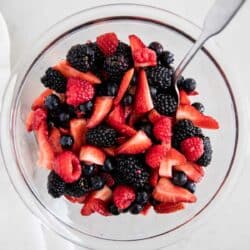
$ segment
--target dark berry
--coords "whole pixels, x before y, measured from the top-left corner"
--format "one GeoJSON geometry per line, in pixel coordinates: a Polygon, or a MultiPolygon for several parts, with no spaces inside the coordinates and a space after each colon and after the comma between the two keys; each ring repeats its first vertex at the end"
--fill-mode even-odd
{"type": "Polygon", "coordinates": [[[157,55],[160,55],[163,51],[163,47],[159,42],[153,41],[155,42],[151,42],[149,45],[149,48],[155,51],[157,55]]]}
{"type": "Polygon", "coordinates": [[[135,72],[131,80],[130,85],[134,86],[135,85],[137,84],[137,76],[135,72]]]}
{"type": "Polygon", "coordinates": [[[71,48],[68,52],[66,58],[70,65],[76,69],[80,71],[86,72],[90,70],[95,64],[95,54],[93,49],[87,44],[79,44],[71,47],[71,48]]]}
{"type": "Polygon", "coordinates": [[[131,214],[138,214],[142,211],[143,207],[142,205],[136,203],[132,205],[129,210],[131,214]]]}
{"type": "Polygon", "coordinates": [[[58,118],[60,128],[61,127],[67,127],[69,126],[69,122],[71,118],[69,113],[65,112],[60,112],[58,118]]]}
{"type": "Polygon", "coordinates": [[[114,170],[115,166],[114,167],[115,162],[114,164],[114,159],[113,159],[110,157],[106,158],[106,159],[103,166],[102,165],[102,170],[106,172],[110,172],[114,170]]]}
{"type": "Polygon", "coordinates": [[[97,45],[95,41],[94,43],[89,43],[88,45],[94,52],[95,63],[94,63],[93,67],[93,71],[95,71],[103,65],[104,57],[103,53],[101,51],[97,45]]]}
{"type": "Polygon", "coordinates": [[[119,42],[118,46],[115,53],[117,55],[123,55],[128,62],[128,63],[130,67],[133,66],[133,62],[132,53],[130,46],[122,42],[119,42]]]}
{"type": "Polygon", "coordinates": [[[89,182],[87,178],[83,177],[80,178],[80,179],[75,182],[66,184],[65,193],[70,196],[76,197],[80,197],[88,192],[90,192],[92,190],[89,182]]]}
{"type": "Polygon", "coordinates": [[[122,101],[122,103],[124,106],[128,106],[132,104],[133,102],[133,96],[131,94],[127,94],[127,96],[126,94],[122,101]]]}
{"type": "Polygon", "coordinates": [[[49,88],[59,93],[65,93],[66,89],[67,79],[58,71],[52,68],[48,68],[44,75],[41,79],[41,81],[45,87],[49,88]]]}
{"type": "Polygon", "coordinates": [[[141,204],[139,205],[144,205],[148,202],[149,198],[149,194],[147,192],[143,191],[139,192],[136,194],[136,203],[141,204]]]}
{"type": "Polygon", "coordinates": [[[173,72],[168,68],[160,66],[156,66],[158,67],[151,67],[147,69],[147,76],[149,84],[149,85],[162,88],[164,90],[166,90],[170,88],[172,80],[172,76],[173,72]]]}
{"type": "Polygon", "coordinates": [[[100,190],[105,184],[104,180],[99,176],[94,176],[90,178],[91,189],[92,188],[94,190],[100,190]]]}
{"type": "Polygon", "coordinates": [[[152,98],[155,98],[157,94],[157,88],[152,86],[150,86],[150,91],[152,98]]]}
{"type": "Polygon", "coordinates": [[[113,215],[119,215],[120,213],[119,209],[113,204],[111,204],[110,206],[109,204],[108,210],[109,208],[109,212],[113,215]]]}
{"type": "Polygon", "coordinates": [[[147,184],[149,180],[149,174],[145,167],[144,163],[140,157],[131,155],[121,155],[115,160],[117,160],[117,164],[115,169],[119,174],[119,176],[124,184],[128,184],[134,187],[135,188],[143,188],[145,184],[147,184]]]}
{"type": "Polygon", "coordinates": [[[47,96],[44,103],[45,107],[49,110],[54,110],[58,108],[60,104],[60,100],[58,96],[53,94],[48,96],[47,96]]]}
{"type": "Polygon", "coordinates": [[[82,170],[83,168],[83,172],[84,176],[91,176],[95,174],[96,170],[96,165],[92,164],[94,165],[85,165],[84,163],[82,170]]]}
{"type": "Polygon", "coordinates": [[[144,190],[149,193],[151,193],[153,191],[153,187],[148,183],[146,183],[143,188],[143,190],[144,190]]]}
{"type": "Polygon", "coordinates": [[[204,105],[203,104],[199,102],[196,102],[191,105],[196,108],[199,112],[204,113],[205,109],[204,105]]]}
{"type": "Polygon", "coordinates": [[[212,153],[213,153],[210,140],[209,137],[202,137],[204,146],[204,152],[202,156],[196,161],[197,164],[205,167],[209,165],[211,163],[212,157],[212,153]]]}
{"type": "Polygon", "coordinates": [[[154,136],[153,135],[153,126],[150,122],[144,121],[140,121],[135,124],[135,128],[138,130],[142,130],[150,137],[154,136]]]}
{"type": "Polygon", "coordinates": [[[53,171],[52,170],[48,176],[48,180],[47,185],[48,192],[51,196],[55,198],[59,198],[60,196],[64,194],[65,188],[65,182],[53,171]]]}
{"type": "Polygon", "coordinates": [[[191,181],[187,181],[187,182],[184,187],[192,193],[195,193],[196,189],[196,184],[195,183],[191,181]]]}
{"type": "Polygon", "coordinates": [[[156,200],[151,196],[149,199],[150,204],[153,206],[159,205],[160,203],[160,202],[156,200]]]}
{"type": "Polygon", "coordinates": [[[167,51],[163,51],[159,57],[160,62],[162,66],[169,67],[169,65],[173,63],[174,61],[174,56],[171,52],[167,51]]]}
{"type": "Polygon", "coordinates": [[[72,136],[70,135],[62,135],[60,139],[60,143],[62,147],[62,148],[68,150],[66,149],[71,149],[74,143],[74,140],[72,136]]]}
{"type": "Polygon", "coordinates": [[[80,112],[84,113],[84,117],[89,118],[91,115],[93,107],[93,102],[91,101],[89,101],[83,104],[80,104],[79,107],[80,112]]]}
{"type": "Polygon", "coordinates": [[[116,130],[105,125],[101,125],[92,129],[89,129],[86,135],[86,139],[87,143],[93,145],[101,147],[110,147],[115,145],[116,143],[117,138],[117,134],[116,130]]]}
{"type": "Polygon", "coordinates": [[[195,80],[191,78],[188,78],[179,82],[179,87],[184,90],[188,93],[189,93],[195,90],[196,86],[196,82],[195,80]]]}
{"type": "Polygon", "coordinates": [[[104,83],[100,84],[100,86],[97,86],[96,91],[96,95],[99,96],[115,96],[117,94],[118,90],[118,85],[115,83],[104,83]]]}
{"type": "Polygon", "coordinates": [[[185,173],[181,171],[174,171],[173,173],[172,182],[176,185],[181,186],[185,185],[188,179],[185,173]]]}
{"type": "Polygon", "coordinates": [[[171,115],[176,112],[177,107],[177,103],[176,99],[172,95],[166,94],[158,94],[154,99],[154,104],[155,108],[160,114],[168,116],[171,115]]]}

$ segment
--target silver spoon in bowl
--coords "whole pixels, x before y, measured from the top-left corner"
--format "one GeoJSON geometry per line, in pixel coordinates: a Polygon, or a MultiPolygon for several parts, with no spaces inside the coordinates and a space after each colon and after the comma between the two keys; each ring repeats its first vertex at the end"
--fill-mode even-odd
{"type": "Polygon", "coordinates": [[[177,98],[177,103],[179,106],[179,90],[177,85],[182,73],[186,67],[195,55],[208,39],[217,34],[221,32],[228,24],[241,7],[246,0],[217,0],[208,12],[205,18],[201,34],[190,50],[187,53],[176,69],[174,73],[174,87],[176,92],[177,98]]]}

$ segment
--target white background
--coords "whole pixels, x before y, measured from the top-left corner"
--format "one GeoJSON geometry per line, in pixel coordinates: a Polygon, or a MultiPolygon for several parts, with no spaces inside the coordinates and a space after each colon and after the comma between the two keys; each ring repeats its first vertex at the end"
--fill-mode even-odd
{"type": "MultiPolygon", "coordinates": [[[[171,250],[183,249],[188,250],[236,250],[234,249],[246,250],[250,249],[250,167],[246,165],[236,185],[233,189],[231,195],[212,217],[200,228],[196,232],[191,232],[188,238],[169,248],[171,250]]],[[[48,27],[66,16],[82,9],[97,5],[108,3],[116,3],[121,1],[76,0],[72,1],[66,0],[21,0],[0,0],[0,10],[5,18],[8,25],[11,39],[11,64],[14,65],[24,48],[29,46],[36,37],[48,27]]],[[[10,184],[2,167],[0,169],[0,250],[50,250],[58,249],[63,250],[74,249],[72,245],[52,234],[47,233],[44,237],[43,231],[37,222],[27,210],[17,196],[10,184]]],[[[250,84],[250,78],[249,74],[250,66],[250,1],[247,0],[244,7],[225,31],[219,36],[215,38],[232,66],[233,65],[235,72],[235,76],[243,86],[250,84]]],[[[153,1],[147,0],[139,1],[126,1],[153,5],[168,9],[185,17],[200,25],[206,12],[214,1],[210,0],[157,0],[153,1]]],[[[153,247],[145,247],[145,249],[153,249],[153,247]]]]}

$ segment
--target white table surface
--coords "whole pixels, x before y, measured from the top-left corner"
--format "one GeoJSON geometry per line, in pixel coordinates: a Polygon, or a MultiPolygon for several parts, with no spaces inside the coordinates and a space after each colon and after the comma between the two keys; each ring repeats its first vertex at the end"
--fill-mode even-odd
{"type": "MultiPolygon", "coordinates": [[[[250,191],[250,170],[249,166],[245,166],[242,174],[230,197],[225,202],[221,208],[197,231],[191,232],[188,238],[175,245],[167,248],[173,250],[181,249],[190,250],[236,250],[234,249],[246,250],[250,250],[250,191]]],[[[43,31],[49,26],[64,17],[79,10],[100,4],[120,2],[122,1],[74,0],[75,1],[62,0],[45,0],[41,1],[35,0],[0,0],[0,10],[5,18],[9,29],[11,41],[11,65],[14,65],[17,59],[25,48],[43,31]]],[[[1,166],[0,174],[0,250],[50,250],[54,249],[67,250],[75,249],[79,250],[81,248],[75,248],[69,243],[53,234],[44,233],[37,221],[26,209],[11,186],[6,174],[1,166]]],[[[228,60],[231,60],[234,65],[235,71],[235,77],[244,85],[250,84],[249,76],[250,62],[250,34],[249,30],[250,16],[250,1],[247,1],[244,7],[223,34],[216,38],[228,60]]],[[[154,5],[171,10],[187,18],[200,25],[206,12],[214,1],[212,0],[155,0],[127,1],[154,5]]],[[[144,249],[153,249],[153,246],[149,246],[144,249]]]]}

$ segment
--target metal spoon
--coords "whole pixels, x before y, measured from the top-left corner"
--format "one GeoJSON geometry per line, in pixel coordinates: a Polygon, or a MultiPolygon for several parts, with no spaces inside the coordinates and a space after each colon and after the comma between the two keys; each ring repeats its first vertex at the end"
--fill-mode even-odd
{"type": "Polygon", "coordinates": [[[174,75],[174,85],[176,92],[177,98],[177,102],[179,105],[179,90],[177,84],[180,77],[182,73],[194,56],[208,39],[217,34],[221,32],[228,24],[246,0],[217,0],[206,15],[203,26],[202,31],[199,37],[192,47],[187,53],[176,69],[174,75]]]}

